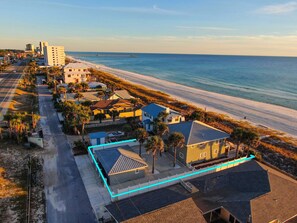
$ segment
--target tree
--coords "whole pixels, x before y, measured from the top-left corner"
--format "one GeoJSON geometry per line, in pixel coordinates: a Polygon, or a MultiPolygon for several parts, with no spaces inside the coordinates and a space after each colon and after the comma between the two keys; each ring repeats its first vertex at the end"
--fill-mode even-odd
{"type": "Polygon", "coordinates": [[[194,111],[190,114],[189,119],[192,120],[199,120],[199,121],[203,120],[204,117],[202,116],[204,116],[202,112],[198,111],[194,111]]]}
{"type": "Polygon", "coordinates": [[[75,87],[75,84],[73,82],[69,82],[71,83],[68,83],[68,88],[70,89],[75,87]]]}
{"type": "Polygon", "coordinates": [[[116,110],[110,110],[112,111],[108,111],[108,114],[112,117],[113,121],[114,122],[117,116],[118,117],[120,113],[120,112],[116,110]]]}
{"type": "Polygon", "coordinates": [[[141,152],[142,154],[141,150],[142,146],[147,139],[148,138],[148,134],[145,129],[141,128],[139,128],[135,130],[135,136],[136,138],[139,143],[139,155],[141,158],[141,152]]]}
{"type": "Polygon", "coordinates": [[[145,145],[147,153],[152,153],[153,159],[152,168],[152,172],[154,175],[154,172],[156,156],[157,153],[160,152],[164,151],[164,143],[162,139],[158,136],[152,136],[152,137],[148,139],[146,145],[145,145]]]}
{"type": "Polygon", "coordinates": [[[163,122],[165,122],[165,121],[168,116],[170,114],[165,111],[163,111],[158,114],[158,119],[163,122]]]}
{"type": "Polygon", "coordinates": [[[40,115],[36,114],[33,114],[33,111],[31,117],[32,115],[32,126],[33,130],[35,130],[38,122],[40,119],[40,115]]]}
{"type": "Polygon", "coordinates": [[[99,113],[95,115],[94,118],[95,120],[99,120],[100,123],[102,123],[102,120],[106,118],[106,115],[102,113],[99,113]]]}
{"type": "Polygon", "coordinates": [[[86,106],[79,105],[77,111],[77,119],[79,126],[80,124],[82,128],[81,129],[82,138],[83,142],[85,141],[84,137],[85,125],[87,123],[90,121],[90,114],[91,112],[89,107],[84,107],[86,106]]]}
{"type": "Polygon", "coordinates": [[[156,122],[158,123],[154,123],[154,133],[157,135],[161,137],[167,133],[169,132],[169,128],[168,127],[165,123],[161,122],[156,122]]]}
{"type": "Polygon", "coordinates": [[[89,87],[88,83],[84,82],[82,82],[81,85],[83,91],[87,91],[89,88],[89,87]]]}
{"type": "Polygon", "coordinates": [[[131,98],[130,101],[133,105],[133,116],[135,119],[137,106],[139,100],[136,98],[131,98]]]}
{"type": "Polygon", "coordinates": [[[242,143],[243,143],[245,135],[244,132],[245,131],[241,128],[235,128],[232,133],[230,137],[231,137],[236,144],[236,159],[238,156],[239,148],[242,143]]]}
{"type": "Polygon", "coordinates": [[[185,142],[185,138],[183,134],[179,132],[173,132],[173,133],[169,135],[168,140],[168,144],[173,147],[174,153],[174,160],[173,167],[177,166],[176,165],[176,158],[177,148],[181,148],[185,142]]]}
{"type": "Polygon", "coordinates": [[[66,102],[67,100],[67,89],[64,87],[59,87],[58,91],[60,94],[64,94],[64,98],[66,102]]]}
{"type": "Polygon", "coordinates": [[[82,93],[78,92],[74,95],[75,100],[76,99],[78,99],[78,101],[79,103],[80,99],[84,97],[82,93]]]}
{"type": "Polygon", "coordinates": [[[130,124],[126,124],[122,127],[123,133],[124,131],[127,136],[128,136],[128,135],[132,130],[132,128],[130,124]]]}
{"type": "Polygon", "coordinates": [[[253,146],[257,146],[258,143],[260,138],[259,139],[259,135],[257,133],[250,130],[246,130],[248,131],[245,131],[244,143],[247,144],[248,148],[247,146],[247,156],[249,156],[250,152],[250,147],[253,146]]]}
{"type": "Polygon", "coordinates": [[[100,99],[106,94],[102,91],[98,91],[97,93],[97,97],[101,98],[100,99]]]}
{"type": "Polygon", "coordinates": [[[75,86],[76,93],[77,92],[81,92],[83,88],[81,84],[82,83],[77,83],[75,86]]]}

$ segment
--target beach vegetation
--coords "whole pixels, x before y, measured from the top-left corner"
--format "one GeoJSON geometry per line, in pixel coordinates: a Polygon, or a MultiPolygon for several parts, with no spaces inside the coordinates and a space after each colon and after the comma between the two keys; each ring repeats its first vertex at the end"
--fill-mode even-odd
{"type": "Polygon", "coordinates": [[[183,148],[183,146],[185,142],[185,138],[183,134],[179,132],[174,132],[170,134],[168,138],[168,147],[172,147],[174,151],[174,158],[173,167],[177,166],[176,165],[176,159],[177,149],[179,149],[183,148]]]}
{"type": "Polygon", "coordinates": [[[139,156],[141,157],[142,152],[141,149],[142,151],[142,146],[147,139],[148,138],[148,134],[146,130],[142,128],[138,128],[134,133],[134,134],[136,138],[139,143],[139,156]]]}
{"type": "Polygon", "coordinates": [[[157,156],[158,153],[162,153],[164,150],[164,143],[162,139],[158,136],[153,136],[149,138],[148,139],[145,146],[147,152],[152,154],[153,158],[152,167],[152,172],[154,175],[155,163],[157,156]]]}

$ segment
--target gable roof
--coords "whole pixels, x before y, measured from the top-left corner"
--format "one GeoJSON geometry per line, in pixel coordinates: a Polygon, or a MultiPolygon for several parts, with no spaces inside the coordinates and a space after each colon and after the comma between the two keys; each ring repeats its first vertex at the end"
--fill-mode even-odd
{"type": "Polygon", "coordinates": [[[103,138],[107,136],[106,132],[93,132],[95,133],[90,133],[88,134],[90,139],[94,139],[103,138]]]}
{"type": "Polygon", "coordinates": [[[135,97],[131,96],[127,90],[115,90],[114,93],[116,95],[120,98],[123,99],[130,99],[135,97]]]}
{"type": "Polygon", "coordinates": [[[151,115],[152,116],[154,117],[152,118],[157,118],[159,114],[160,112],[161,114],[161,112],[166,110],[166,107],[158,104],[152,103],[148,105],[143,107],[142,110],[143,111],[151,115]]]}
{"type": "Polygon", "coordinates": [[[110,109],[114,107],[123,107],[123,105],[127,107],[130,106],[128,107],[132,106],[131,102],[129,100],[121,99],[116,99],[114,100],[103,100],[99,101],[95,104],[92,106],[91,107],[92,110],[97,109],[110,109]]]}
{"type": "Polygon", "coordinates": [[[112,175],[137,169],[142,168],[148,167],[148,166],[144,160],[137,154],[133,152],[127,150],[125,150],[130,148],[129,146],[125,146],[126,149],[121,148],[112,148],[100,150],[96,150],[95,152],[97,157],[102,165],[105,171],[108,175],[112,175]]]}
{"type": "Polygon", "coordinates": [[[180,132],[184,135],[185,139],[185,144],[188,145],[196,144],[210,141],[214,141],[219,139],[228,138],[229,134],[210,126],[198,121],[189,121],[187,122],[182,122],[168,125],[169,131],[170,133],[175,132],[180,132]]]}

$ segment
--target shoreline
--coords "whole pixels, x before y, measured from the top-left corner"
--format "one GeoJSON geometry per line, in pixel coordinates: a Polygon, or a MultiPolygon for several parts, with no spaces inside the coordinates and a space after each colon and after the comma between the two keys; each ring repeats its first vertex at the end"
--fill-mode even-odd
{"type": "Polygon", "coordinates": [[[161,91],[171,96],[172,98],[189,103],[201,108],[206,108],[207,111],[211,111],[227,115],[234,119],[247,121],[256,126],[263,126],[283,132],[292,137],[297,138],[297,110],[292,109],[276,105],[264,103],[236,97],[203,90],[196,88],[183,85],[149,76],[114,68],[111,68],[101,64],[97,64],[72,57],[67,55],[67,57],[75,61],[83,63],[91,67],[92,68],[110,73],[129,82],[147,87],[157,91],[161,91]],[[245,116],[248,119],[244,119],[245,116]]]}

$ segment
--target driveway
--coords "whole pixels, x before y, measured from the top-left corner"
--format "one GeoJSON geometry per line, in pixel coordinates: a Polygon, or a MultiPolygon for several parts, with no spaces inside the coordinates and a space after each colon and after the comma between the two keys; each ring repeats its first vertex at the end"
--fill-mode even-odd
{"type": "MultiPolygon", "coordinates": [[[[46,86],[39,84],[37,88],[39,96],[39,106],[41,118],[40,122],[44,133],[45,148],[44,163],[44,181],[46,201],[46,208],[47,222],[52,223],[62,223],[67,222],[71,223],[82,222],[82,223],[97,222],[87,194],[74,159],[72,152],[65,135],[62,131],[52,101],[51,102],[52,97],[46,86]]],[[[38,83],[41,83],[41,77],[38,77],[38,83]]]]}

